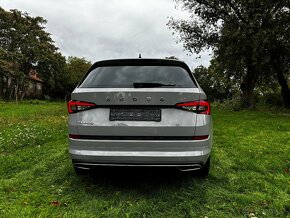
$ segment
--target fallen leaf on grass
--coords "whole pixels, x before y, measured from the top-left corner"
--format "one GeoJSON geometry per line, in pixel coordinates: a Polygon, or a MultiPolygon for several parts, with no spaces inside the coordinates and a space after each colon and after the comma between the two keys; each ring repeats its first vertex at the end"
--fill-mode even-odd
{"type": "Polygon", "coordinates": [[[66,203],[62,203],[58,201],[53,201],[51,202],[50,202],[52,206],[66,206],[64,207],[68,206],[68,203],[64,202],[66,203]]]}
{"type": "Polygon", "coordinates": [[[60,206],[61,204],[61,202],[57,201],[52,201],[51,204],[53,206],[60,206]]]}

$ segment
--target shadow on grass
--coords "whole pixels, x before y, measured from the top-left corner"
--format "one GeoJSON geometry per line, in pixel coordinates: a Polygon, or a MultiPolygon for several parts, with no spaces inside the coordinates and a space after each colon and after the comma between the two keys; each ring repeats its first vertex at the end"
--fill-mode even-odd
{"type": "Polygon", "coordinates": [[[64,199],[59,199],[66,202],[70,205],[73,205],[81,210],[88,210],[88,205],[93,208],[89,210],[107,211],[108,210],[117,211],[121,214],[130,211],[139,214],[154,213],[158,214],[160,210],[169,211],[168,214],[174,213],[174,211],[181,211],[189,217],[193,214],[203,214],[207,210],[207,206],[213,199],[218,200],[220,199],[215,190],[221,190],[227,186],[228,182],[228,178],[223,174],[216,174],[214,169],[207,178],[199,178],[192,172],[182,172],[176,168],[170,168],[118,167],[100,167],[93,169],[87,176],[77,176],[70,165],[67,165],[59,175],[55,177],[53,183],[57,185],[65,182],[65,187],[63,187],[63,193],[64,199]]]}
{"type": "Polygon", "coordinates": [[[93,169],[90,173],[88,177],[88,181],[98,185],[103,183],[115,187],[120,187],[127,188],[138,187],[139,185],[146,184],[150,185],[154,187],[158,187],[160,185],[178,185],[183,180],[187,178],[191,173],[183,173],[177,169],[173,168],[160,168],[138,167],[100,167],[93,169]]]}
{"type": "Polygon", "coordinates": [[[207,178],[201,178],[194,172],[182,172],[176,168],[152,168],[144,167],[146,168],[139,167],[133,168],[115,167],[99,167],[92,170],[89,175],[78,177],[79,184],[72,185],[78,187],[82,186],[87,194],[98,195],[98,197],[105,198],[112,196],[117,192],[134,197],[142,196],[144,198],[149,198],[162,195],[164,194],[164,198],[171,196],[171,194],[179,195],[179,193],[182,195],[186,193],[192,195],[192,198],[200,198],[201,202],[205,200],[204,196],[207,189],[207,185],[209,184],[217,186],[221,186],[226,181],[210,176],[207,178]]]}

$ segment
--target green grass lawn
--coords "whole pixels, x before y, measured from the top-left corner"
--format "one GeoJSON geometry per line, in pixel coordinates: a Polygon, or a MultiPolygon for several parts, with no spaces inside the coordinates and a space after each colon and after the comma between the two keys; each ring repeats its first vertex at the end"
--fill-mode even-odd
{"type": "Polygon", "coordinates": [[[285,113],[275,113],[256,111],[242,111],[236,112],[213,109],[214,133],[214,144],[210,176],[206,179],[195,178],[189,173],[181,173],[174,169],[100,169],[92,172],[90,176],[82,177],[77,177],[74,172],[68,155],[67,142],[67,118],[66,105],[62,103],[45,103],[37,104],[21,103],[17,104],[0,102],[0,217],[204,217],[248,217],[252,216],[261,217],[290,217],[290,115],[285,113]]]}

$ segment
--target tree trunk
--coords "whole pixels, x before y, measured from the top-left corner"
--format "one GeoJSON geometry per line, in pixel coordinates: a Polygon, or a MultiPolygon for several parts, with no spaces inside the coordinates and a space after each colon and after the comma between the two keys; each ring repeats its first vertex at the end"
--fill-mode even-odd
{"type": "Polygon", "coordinates": [[[254,108],[255,106],[256,101],[255,100],[254,90],[256,83],[257,79],[256,78],[256,74],[254,70],[254,67],[250,66],[248,66],[246,75],[243,80],[240,86],[241,92],[241,102],[243,107],[246,108],[254,108]]]}
{"type": "Polygon", "coordinates": [[[13,95],[14,93],[15,87],[12,86],[14,85],[10,85],[11,87],[9,91],[8,100],[9,100],[13,99],[13,95]]]}
{"type": "Polygon", "coordinates": [[[1,75],[0,80],[0,99],[3,99],[3,93],[4,85],[3,78],[1,75]]]}
{"type": "Polygon", "coordinates": [[[8,98],[10,84],[9,81],[10,77],[8,76],[6,77],[5,86],[5,90],[4,88],[5,92],[3,92],[3,98],[7,100],[8,98]]]}
{"type": "Polygon", "coordinates": [[[20,100],[23,100],[25,95],[26,88],[27,88],[25,84],[24,83],[21,87],[20,92],[20,100]]]}
{"type": "Polygon", "coordinates": [[[18,101],[18,88],[19,86],[17,82],[16,81],[15,88],[15,98],[16,104],[18,101]]]}
{"type": "Polygon", "coordinates": [[[245,83],[242,83],[241,86],[241,92],[242,90],[241,97],[241,102],[243,107],[246,108],[254,108],[255,106],[256,101],[255,100],[254,91],[254,87],[251,86],[245,83]]]}
{"type": "Polygon", "coordinates": [[[281,94],[285,108],[290,108],[290,90],[288,86],[287,81],[283,74],[282,70],[276,68],[276,73],[278,81],[281,87],[281,94]]]}
{"type": "Polygon", "coordinates": [[[7,78],[6,85],[6,89],[5,98],[6,100],[10,100],[12,98],[14,89],[14,84],[13,80],[11,76],[8,76],[7,78]]]}
{"type": "Polygon", "coordinates": [[[275,71],[278,82],[281,87],[281,94],[285,108],[290,108],[290,91],[287,82],[287,80],[284,75],[284,71],[288,71],[290,69],[288,68],[284,69],[286,68],[280,63],[279,64],[279,60],[277,61],[273,56],[272,58],[272,62],[274,70],[275,71]]]}

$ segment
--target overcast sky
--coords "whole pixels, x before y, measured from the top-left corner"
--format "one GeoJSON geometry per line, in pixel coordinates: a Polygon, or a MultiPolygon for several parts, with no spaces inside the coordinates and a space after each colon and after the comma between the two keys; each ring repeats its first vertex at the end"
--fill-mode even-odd
{"type": "Polygon", "coordinates": [[[169,17],[180,18],[186,18],[187,14],[179,9],[175,9],[175,4],[173,0],[12,0],[1,0],[0,6],[7,10],[12,9],[16,9],[27,12],[32,16],[42,16],[47,20],[46,29],[51,34],[53,39],[63,55],[68,56],[72,56],[83,57],[93,62],[104,59],[121,58],[136,58],[140,52],[144,58],[163,58],[167,56],[175,56],[184,61],[191,67],[195,67],[202,64],[207,66],[209,62],[210,58],[206,53],[202,55],[200,59],[196,59],[197,55],[188,56],[188,52],[184,51],[181,43],[176,45],[175,36],[172,36],[171,32],[166,25],[169,17]]]}

